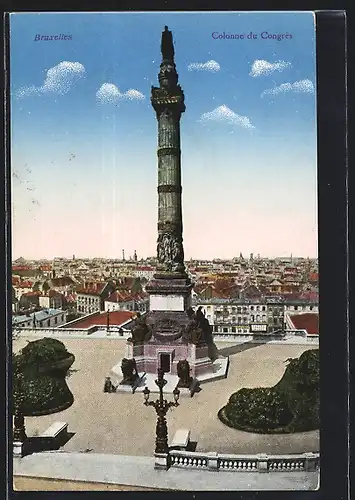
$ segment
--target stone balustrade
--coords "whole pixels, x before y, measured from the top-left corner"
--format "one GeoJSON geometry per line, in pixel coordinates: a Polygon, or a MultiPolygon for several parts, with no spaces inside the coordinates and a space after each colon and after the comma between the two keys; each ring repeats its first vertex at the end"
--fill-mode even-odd
{"type": "Polygon", "coordinates": [[[252,455],[231,455],[214,453],[192,452],[181,450],[170,450],[170,466],[187,469],[201,469],[213,471],[259,472],[298,471],[316,471],[319,467],[319,453],[306,453],[294,455],[268,455],[264,454],[252,455]]]}
{"type": "MultiPolygon", "coordinates": [[[[45,336],[57,338],[65,338],[72,337],[85,338],[96,337],[97,335],[107,338],[116,338],[126,340],[132,333],[128,330],[123,329],[123,335],[120,334],[120,328],[111,325],[107,333],[107,326],[99,325],[95,325],[86,329],[66,328],[30,328],[26,327],[20,328],[13,328],[12,332],[14,337],[40,336],[41,337],[45,336]]],[[[237,344],[242,343],[263,343],[268,342],[278,344],[286,344],[315,345],[319,345],[319,335],[311,335],[300,335],[301,331],[291,332],[287,331],[287,335],[282,338],[268,334],[264,336],[258,334],[258,336],[238,334],[214,334],[214,342],[233,342],[237,344]]]]}
{"type": "Polygon", "coordinates": [[[25,328],[13,328],[12,332],[14,336],[41,336],[59,338],[64,335],[77,336],[79,335],[85,337],[96,331],[97,327],[91,327],[86,329],[64,328],[29,328],[23,327],[25,328]]]}

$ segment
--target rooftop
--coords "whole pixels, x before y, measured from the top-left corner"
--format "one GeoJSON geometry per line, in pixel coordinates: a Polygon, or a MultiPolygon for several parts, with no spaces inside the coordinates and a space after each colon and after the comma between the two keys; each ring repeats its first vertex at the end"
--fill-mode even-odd
{"type": "Polygon", "coordinates": [[[319,317],[318,313],[306,313],[304,314],[300,314],[289,316],[292,322],[296,329],[306,330],[309,335],[319,335],[319,317]]]}
{"type": "Polygon", "coordinates": [[[80,287],[76,289],[76,293],[78,294],[95,295],[101,295],[101,294],[107,283],[105,282],[103,283],[91,283],[83,287],[80,287]]]}
{"type": "Polygon", "coordinates": [[[127,311],[115,311],[108,314],[105,312],[90,316],[82,319],[77,322],[73,322],[65,328],[85,329],[93,326],[100,325],[105,326],[107,325],[108,317],[109,315],[109,323],[112,326],[120,326],[128,321],[133,318],[136,314],[135,312],[127,311]]]}
{"type": "Polygon", "coordinates": [[[53,316],[55,316],[59,314],[63,314],[63,311],[61,310],[49,308],[48,309],[44,309],[36,312],[31,313],[28,315],[21,315],[13,316],[12,319],[12,324],[19,324],[30,320],[34,321],[33,320],[34,315],[36,321],[41,321],[44,319],[48,319],[53,316]]]}

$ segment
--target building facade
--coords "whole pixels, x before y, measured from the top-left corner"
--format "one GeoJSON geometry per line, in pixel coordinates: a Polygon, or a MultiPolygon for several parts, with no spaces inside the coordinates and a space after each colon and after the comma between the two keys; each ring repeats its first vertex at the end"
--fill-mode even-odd
{"type": "Polygon", "coordinates": [[[13,329],[20,328],[44,328],[57,327],[61,325],[66,323],[67,312],[62,310],[50,309],[43,309],[43,310],[24,315],[20,315],[12,317],[12,325],[13,329]]]}
{"type": "Polygon", "coordinates": [[[285,316],[286,312],[298,312],[302,313],[310,311],[318,313],[318,303],[300,300],[290,301],[280,298],[266,297],[262,299],[204,299],[194,297],[192,302],[195,307],[201,306],[206,318],[211,324],[215,336],[229,336],[235,334],[255,334],[281,332],[285,330],[286,326],[286,320],[285,316]]]}
{"type": "Polygon", "coordinates": [[[106,283],[94,283],[76,290],[77,312],[82,315],[85,315],[104,310],[104,302],[107,297],[114,291],[114,286],[110,283],[104,282],[106,283]]]}

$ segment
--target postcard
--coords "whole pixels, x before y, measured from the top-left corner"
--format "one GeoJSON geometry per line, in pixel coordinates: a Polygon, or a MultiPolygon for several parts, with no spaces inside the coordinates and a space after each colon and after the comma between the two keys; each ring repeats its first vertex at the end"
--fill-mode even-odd
{"type": "Polygon", "coordinates": [[[13,480],[15,490],[110,490],[157,491],[316,490],[319,483],[319,340],[316,69],[315,13],[309,12],[18,12],[9,15],[12,278],[13,480]]]}

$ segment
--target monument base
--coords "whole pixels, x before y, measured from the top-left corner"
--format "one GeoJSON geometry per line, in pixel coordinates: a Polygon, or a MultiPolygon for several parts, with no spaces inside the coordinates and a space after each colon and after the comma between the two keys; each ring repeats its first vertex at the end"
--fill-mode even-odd
{"type": "MultiPolygon", "coordinates": [[[[207,383],[226,378],[228,373],[229,361],[229,357],[220,357],[212,363],[212,368],[211,372],[206,373],[197,378],[193,377],[192,385],[188,388],[179,388],[181,396],[186,396],[191,397],[198,391],[201,384],[207,383]]],[[[159,389],[155,383],[157,377],[157,373],[149,373],[139,372],[140,382],[133,392],[132,387],[128,386],[119,385],[119,381],[122,379],[121,366],[121,361],[111,369],[110,376],[113,382],[117,387],[116,392],[138,393],[142,393],[146,386],[153,393],[159,393],[159,389]]],[[[174,389],[178,386],[179,378],[176,374],[165,373],[164,376],[168,383],[164,386],[164,393],[169,394],[173,394],[174,389]]]]}
{"type": "Polygon", "coordinates": [[[209,346],[206,344],[197,345],[183,342],[181,338],[168,342],[162,342],[151,340],[145,343],[137,344],[127,341],[126,347],[125,358],[130,359],[134,358],[136,363],[138,373],[146,372],[156,375],[159,367],[163,366],[165,372],[173,375],[177,375],[177,365],[180,360],[187,360],[190,368],[190,375],[198,379],[202,376],[211,375],[214,373],[213,361],[209,358],[209,346]]]}

